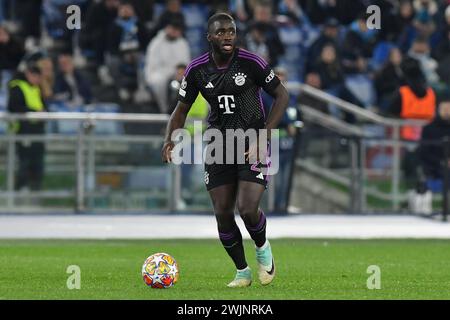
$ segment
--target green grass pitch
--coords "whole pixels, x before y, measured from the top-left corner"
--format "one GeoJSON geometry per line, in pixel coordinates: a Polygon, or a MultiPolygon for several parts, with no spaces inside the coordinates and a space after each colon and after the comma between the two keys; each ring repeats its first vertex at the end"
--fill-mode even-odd
{"type": "Polygon", "coordinates": [[[277,268],[277,275],[273,283],[264,287],[257,282],[255,254],[252,242],[245,241],[247,259],[254,273],[254,282],[250,288],[230,289],[225,286],[234,276],[234,266],[218,240],[15,240],[0,240],[0,299],[202,299],[290,299],[294,300],[307,299],[450,299],[450,240],[329,240],[281,239],[271,241],[277,268]],[[153,289],[145,286],[140,274],[142,262],[150,255],[157,252],[166,252],[174,256],[180,267],[180,280],[174,287],[167,289],[153,289]],[[68,265],[78,265],[81,270],[81,290],[69,290],[66,285],[69,276],[66,272],[68,265]],[[366,281],[371,275],[366,272],[370,265],[378,265],[381,271],[381,288],[369,290],[366,281]]]}

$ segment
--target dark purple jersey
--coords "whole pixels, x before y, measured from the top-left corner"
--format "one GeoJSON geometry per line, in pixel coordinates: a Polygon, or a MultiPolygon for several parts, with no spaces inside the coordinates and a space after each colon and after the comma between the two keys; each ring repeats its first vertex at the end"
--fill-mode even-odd
{"type": "Polygon", "coordinates": [[[226,129],[244,129],[253,128],[258,129],[264,127],[266,117],[262,103],[261,88],[272,95],[280,81],[271,68],[262,58],[244,49],[236,48],[229,64],[226,68],[218,68],[214,62],[210,52],[205,53],[192,61],[187,68],[179,92],[179,101],[188,104],[192,104],[200,92],[210,105],[208,120],[208,128],[216,128],[222,131],[226,129]]]}

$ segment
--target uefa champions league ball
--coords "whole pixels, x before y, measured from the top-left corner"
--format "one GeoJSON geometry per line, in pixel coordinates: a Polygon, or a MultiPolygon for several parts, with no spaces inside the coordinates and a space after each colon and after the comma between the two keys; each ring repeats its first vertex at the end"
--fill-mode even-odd
{"type": "Polygon", "coordinates": [[[149,287],[162,289],[163,288],[168,288],[174,285],[178,280],[179,276],[178,265],[173,257],[166,253],[155,253],[147,258],[144,263],[142,267],[142,276],[145,283],[149,287]]]}

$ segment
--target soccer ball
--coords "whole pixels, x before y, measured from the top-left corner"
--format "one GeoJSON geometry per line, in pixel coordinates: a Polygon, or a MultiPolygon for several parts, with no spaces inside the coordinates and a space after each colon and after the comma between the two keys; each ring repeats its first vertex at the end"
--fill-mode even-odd
{"type": "Polygon", "coordinates": [[[160,288],[158,289],[167,288],[173,286],[178,280],[179,276],[178,265],[173,257],[166,253],[155,253],[147,258],[144,263],[142,267],[142,276],[145,284],[153,288],[160,288]]]}

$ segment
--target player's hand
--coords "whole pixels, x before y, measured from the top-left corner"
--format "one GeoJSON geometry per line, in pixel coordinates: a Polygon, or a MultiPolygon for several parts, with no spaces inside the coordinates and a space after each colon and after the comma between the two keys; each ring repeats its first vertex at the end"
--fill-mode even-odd
{"type": "Polygon", "coordinates": [[[244,153],[246,161],[253,160],[259,161],[258,149],[258,144],[259,143],[255,142],[251,144],[250,145],[247,151],[244,153]]]}
{"type": "Polygon", "coordinates": [[[162,161],[165,163],[171,163],[172,161],[172,150],[174,147],[174,143],[170,141],[164,143],[161,154],[162,154],[162,161]]]}

